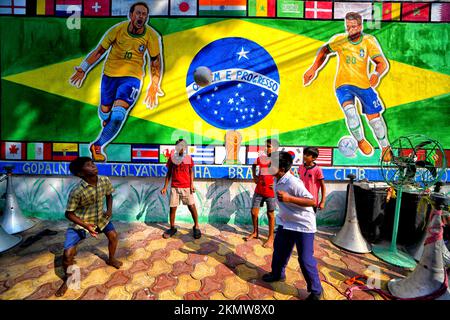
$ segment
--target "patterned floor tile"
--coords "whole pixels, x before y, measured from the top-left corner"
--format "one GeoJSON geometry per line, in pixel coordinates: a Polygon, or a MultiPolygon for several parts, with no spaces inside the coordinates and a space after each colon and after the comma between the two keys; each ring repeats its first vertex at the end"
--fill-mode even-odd
{"type": "Polygon", "coordinates": [[[172,271],[172,265],[168,264],[165,260],[154,260],[150,268],[147,273],[149,276],[154,277],[164,273],[168,273],[172,271]]]}
{"type": "Polygon", "coordinates": [[[191,276],[195,279],[201,280],[202,279],[213,275],[217,272],[216,271],[215,267],[209,265],[205,262],[200,262],[202,263],[199,263],[194,266],[194,270],[191,274],[191,276]]]}
{"type": "Polygon", "coordinates": [[[347,266],[344,262],[339,259],[336,259],[327,257],[323,257],[321,260],[328,265],[331,266],[340,268],[345,269],[347,268],[347,266]]]}
{"type": "Polygon", "coordinates": [[[11,288],[2,294],[0,295],[0,299],[3,300],[10,300],[23,299],[31,294],[36,290],[33,286],[33,280],[26,280],[16,284],[11,288]]]}
{"type": "Polygon", "coordinates": [[[224,264],[226,260],[226,257],[224,256],[222,256],[216,253],[211,253],[213,254],[208,255],[206,262],[209,265],[215,267],[220,264],[224,264]]]}
{"type": "Polygon", "coordinates": [[[242,264],[237,266],[235,271],[240,278],[247,281],[252,279],[256,279],[258,277],[258,273],[254,268],[250,268],[246,265],[244,264],[242,264]]]}
{"type": "Polygon", "coordinates": [[[185,294],[184,293],[183,299],[186,300],[205,300],[205,296],[204,296],[199,292],[189,292],[185,294]]]}
{"type": "MultiPolygon", "coordinates": [[[[268,284],[261,281],[261,276],[271,270],[272,250],[263,248],[261,240],[243,241],[243,236],[249,234],[251,227],[218,226],[202,225],[203,238],[196,240],[192,238],[191,224],[180,224],[178,233],[172,238],[163,240],[160,225],[115,222],[120,239],[116,256],[124,265],[118,270],[104,263],[108,256],[107,239],[103,236],[98,239],[88,237],[79,247],[75,265],[80,269],[80,288],[70,288],[62,298],[55,297],[54,293],[62,283],[61,253],[67,223],[44,221],[31,232],[23,232],[25,237],[32,235],[41,227],[59,231],[58,235],[24,249],[14,248],[0,256],[0,299],[62,300],[79,299],[140,299],[144,300],[165,299],[197,300],[202,299],[280,299],[299,300],[307,298],[306,283],[299,267],[297,250],[294,249],[286,269],[286,281],[268,284]]],[[[388,265],[371,254],[358,255],[341,250],[331,243],[329,234],[319,232],[316,237],[315,252],[324,289],[325,299],[346,299],[342,294],[349,286],[343,282],[354,275],[365,275],[380,283],[382,289],[386,290],[389,279],[407,276],[409,271],[388,265]]],[[[373,292],[354,292],[353,300],[382,300],[381,296],[373,292]]]]}
{"type": "Polygon", "coordinates": [[[235,247],[236,246],[245,243],[245,241],[241,235],[239,235],[231,234],[231,235],[227,237],[227,242],[230,244],[235,247]]]}
{"type": "Polygon", "coordinates": [[[273,253],[273,249],[267,248],[265,248],[261,245],[259,244],[254,246],[254,252],[257,256],[261,257],[265,257],[267,255],[272,255],[273,253]]]}
{"type": "Polygon", "coordinates": [[[235,268],[239,265],[246,263],[246,260],[239,256],[234,253],[230,253],[226,255],[226,260],[225,264],[229,267],[231,268],[235,268]]]}
{"type": "Polygon", "coordinates": [[[258,256],[257,255],[253,253],[248,253],[250,254],[247,254],[245,262],[246,265],[252,268],[256,268],[257,266],[266,264],[266,262],[265,258],[258,256]]]}
{"type": "Polygon", "coordinates": [[[137,261],[138,260],[142,260],[147,258],[150,257],[151,253],[144,248],[138,248],[129,255],[126,259],[127,260],[131,262],[137,261]]]}
{"type": "Polygon", "coordinates": [[[98,285],[100,286],[96,286],[90,287],[84,291],[82,295],[80,296],[79,300],[104,300],[107,294],[107,290],[104,286],[98,285]]]}
{"type": "Polygon", "coordinates": [[[222,279],[218,279],[214,277],[206,277],[201,280],[202,285],[200,291],[199,291],[202,295],[207,297],[212,295],[215,293],[220,292],[223,290],[223,286],[222,279]]]}
{"type": "Polygon", "coordinates": [[[159,249],[154,251],[150,253],[150,258],[149,256],[148,261],[158,260],[165,259],[169,254],[169,253],[166,248],[162,249],[159,249]]]}
{"type": "Polygon", "coordinates": [[[262,281],[263,280],[257,279],[253,279],[255,280],[250,281],[249,286],[249,294],[248,292],[249,297],[255,300],[272,299],[274,299],[274,292],[271,285],[262,281]]]}
{"type": "Polygon", "coordinates": [[[60,280],[60,279],[55,273],[53,270],[50,270],[38,278],[32,280],[33,282],[33,287],[37,288],[38,287],[46,283],[60,280]]]}
{"type": "Polygon", "coordinates": [[[141,289],[145,288],[149,288],[153,285],[155,281],[155,277],[151,277],[144,271],[134,274],[130,281],[125,285],[125,289],[128,293],[132,294],[141,289]]]}
{"type": "Polygon", "coordinates": [[[207,260],[207,257],[208,256],[195,253],[188,253],[188,257],[185,262],[188,264],[195,265],[199,263],[204,262],[207,260]]]}
{"type": "Polygon", "coordinates": [[[194,292],[200,290],[201,286],[201,281],[193,278],[189,275],[184,274],[179,276],[178,277],[178,282],[174,290],[175,294],[179,296],[183,296],[187,293],[190,292],[194,292]]]}
{"type": "Polygon", "coordinates": [[[133,293],[132,300],[157,300],[158,296],[155,294],[151,292],[149,288],[141,288],[133,293]]]}
{"type": "Polygon", "coordinates": [[[274,298],[277,300],[287,300],[293,297],[299,296],[298,295],[298,289],[294,286],[285,282],[275,282],[271,284],[273,289],[274,289],[274,298]]]}
{"type": "Polygon", "coordinates": [[[204,255],[208,255],[212,253],[217,251],[219,248],[219,244],[213,241],[208,241],[206,242],[205,242],[200,245],[200,249],[196,252],[204,255]]]}
{"type": "Polygon", "coordinates": [[[177,278],[173,277],[168,274],[164,273],[157,276],[153,285],[150,290],[153,292],[159,293],[168,290],[173,290],[175,287],[177,283],[177,278]]]}
{"type": "Polygon", "coordinates": [[[129,300],[132,298],[132,294],[125,290],[126,289],[122,286],[118,286],[120,287],[115,287],[109,290],[105,298],[107,300],[129,300]]]}
{"type": "Polygon", "coordinates": [[[131,280],[131,277],[129,273],[125,270],[121,270],[114,272],[108,280],[104,285],[106,288],[110,289],[114,287],[127,285],[126,284],[131,280]]]}
{"type": "Polygon", "coordinates": [[[185,242],[181,248],[180,247],[180,251],[187,254],[190,253],[197,253],[198,249],[199,251],[201,247],[200,244],[197,244],[193,242],[185,242]]]}
{"type": "Polygon", "coordinates": [[[100,285],[106,283],[111,276],[111,273],[105,268],[101,268],[93,271],[84,279],[81,282],[81,288],[86,289],[93,286],[100,285]]]}
{"type": "Polygon", "coordinates": [[[59,287],[60,281],[55,281],[57,282],[48,282],[40,286],[30,295],[25,298],[27,300],[44,300],[48,299],[52,296],[53,296],[56,291],[59,287]]]}
{"type": "Polygon", "coordinates": [[[286,283],[289,284],[294,285],[297,281],[302,280],[304,279],[302,274],[298,271],[297,270],[293,270],[290,268],[286,268],[285,272],[286,274],[286,283]]]}
{"type": "Polygon", "coordinates": [[[169,254],[165,259],[167,263],[172,264],[173,264],[180,261],[184,261],[188,258],[188,254],[182,252],[178,250],[171,250],[169,254]]]}
{"type": "Polygon", "coordinates": [[[147,264],[145,260],[137,260],[139,261],[135,261],[132,266],[128,269],[126,269],[130,275],[131,274],[140,273],[140,272],[145,271],[149,269],[149,265],[147,264]]]}
{"type": "Polygon", "coordinates": [[[38,266],[45,264],[45,265],[54,261],[55,257],[55,255],[49,252],[45,252],[42,254],[37,254],[33,255],[35,256],[33,260],[25,264],[25,266],[27,269],[31,269],[38,266]]]}
{"type": "Polygon", "coordinates": [[[166,291],[159,292],[158,295],[158,300],[183,300],[183,297],[181,296],[176,295],[172,290],[164,290],[166,291]]]}
{"type": "Polygon", "coordinates": [[[326,283],[322,281],[322,286],[324,290],[323,299],[326,300],[346,300],[346,298],[335,288],[327,283],[326,283]]]}
{"type": "Polygon", "coordinates": [[[164,239],[159,239],[155,240],[152,240],[144,249],[151,253],[159,249],[163,249],[167,247],[168,243],[170,240],[164,239]]]}
{"type": "Polygon", "coordinates": [[[224,279],[224,287],[223,294],[226,298],[234,300],[235,299],[239,296],[242,295],[247,294],[249,290],[249,286],[248,286],[247,282],[234,275],[228,277],[224,279]]]}
{"type": "Polygon", "coordinates": [[[219,249],[216,250],[218,251],[216,251],[218,255],[223,256],[227,255],[228,253],[232,253],[233,251],[230,247],[225,245],[221,243],[220,245],[219,243],[219,249]]]}
{"type": "Polygon", "coordinates": [[[182,274],[190,274],[192,273],[194,269],[194,265],[185,263],[184,261],[177,261],[177,262],[173,264],[173,268],[172,272],[170,272],[171,275],[176,277],[182,274]]]}
{"type": "Polygon", "coordinates": [[[211,300],[227,300],[227,299],[221,292],[217,292],[213,294],[209,297],[210,299],[211,300]]]}

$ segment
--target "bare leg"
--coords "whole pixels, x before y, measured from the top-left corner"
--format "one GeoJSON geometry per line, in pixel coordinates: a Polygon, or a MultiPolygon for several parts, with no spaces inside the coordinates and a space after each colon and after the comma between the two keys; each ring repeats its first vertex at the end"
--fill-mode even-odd
{"type": "Polygon", "coordinates": [[[251,213],[252,217],[253,231],[250,235],[244,238],[247,241],[254,238],[257,239],[259,238],[258,219],[259,212],[259,208],[252,208],[251,213]]]}
{"type": "Polygon", "coordinates": [[[75,246],[68,249],[64,250],[63,255],[63,268],[65,275],[63,279],[63,283],[57,291],[56,290],[55,296],[60,297],[64,295],[68,288],[67,281],[71,274],[68,274],[67,271],[69,267],[70,266],[74,264],[74,258],[76,254],[76,246],[75,246]]]}
{"type": "Polygon", "coordinates": [[[273,248],[274,236],[274,230],[275,220],[274,211],[268,211],[267,213],[268,217],[269,229],[269,233],[267,241],[264,243],[263,247],[268,248],[273,248]]]}
{"type": "Polygon", "coordinates": [[[114,267],[118,270],[122,265],[123,263],[116,259],[115,258],[115,253],[117,248],[118,242],[118,235],[116,231],[112,230],[105,234],[109,241],[108,245],[109,255],[109,259],[107,262],[107,264],[114,267]]]}
{"type": "Polygon", "coordinates": [[[188,205],[188,208],[192,216],[194,222],[194,226],[197,230],[199,228],[198,221],[198,215],[195,204],[193,205],[188,205]]]}
{"type": "Polygon", "coordinates": [[[177,207],[170,207],[170,227],[173,228],[175,227],[175,218],[177,207]]]}

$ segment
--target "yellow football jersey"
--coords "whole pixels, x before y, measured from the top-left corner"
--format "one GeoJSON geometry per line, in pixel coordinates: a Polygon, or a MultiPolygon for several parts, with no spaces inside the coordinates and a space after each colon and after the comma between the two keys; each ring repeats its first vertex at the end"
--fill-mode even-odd
{"type": "Polygon", "coordinates": [[[130,76],[142,79],[145,73],[144,70],[146,50],[148,51],[151,57],[156,57],[160,52],[160,36],[154,29],[146,25],[144,34],[139,35],[135,35],[128,32],[129,21],[125,21],[114,26],[107,32],[101,42],[101,46],[107,50],[111,47],[110,51],[104,65],[104,74],[111,77],[121,77],[130,76]]]}
{"type": "Polygon", "coordinates": [[[369,58],[373,60],[375,58],[383,55],[382,51],[375,37],[367,34],[362,34],[359,40],[355,42],[350,41],[347,34],[338,34],[331,38],[328,44],[329,51],[336,52],[339,58],[338,67],[335,83],[335,89],[343,85],[353,85],[365,89],[370,87],[369,79],[368,75],[369,71],[369,58]]]}

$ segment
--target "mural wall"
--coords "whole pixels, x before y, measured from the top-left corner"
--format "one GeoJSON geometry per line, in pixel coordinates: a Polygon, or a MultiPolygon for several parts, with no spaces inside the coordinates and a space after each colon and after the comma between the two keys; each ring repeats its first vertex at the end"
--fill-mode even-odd
{"type": "MultiPolygon", "coordinates": [[[[147,7],[128,0],[2,0],[0,4],[0,33],[1,39],[0,162],[17,164],[18,173],[32,175],[67,175],[66,162],[78,156],[91,156],[99,163],[101,173],[112,176],[161,177],[176,140],[182,137],[190,144],[189,151],[197,165],[207,165],[209,176],[204,170],[196,174],[197,178],[228,178],[251,179],[249,167],[262,152],[265,140],[273,136],[280,141],[281,148],[293,154],[295,166],[301,164],[303,147],[316,145],[320,153],[317,163],[325,168],[326,181],[345,180],[345,168],[367,173],[359,177],[375,181],[383,180],[376,172],[382,159],[382,150],[402,135],[421,133],[439,141],[444,146],[447,163],[450,158],[450,41],[450,2],[425,2],[254,0],[146,0],[147,7]],[[240,138],[232,168],[225,167],[227,174],[220,173],[227,160],[226,135],[236,131],[240,138]],[[212,74],[202,74],[203,84],[193,75],[199,67],[207,67],[212,74]],[[150,164],[156,166],[158,174],[152,174],[150,164]]],[[[127,187],[125,194],[145,197],[153,188],[150,182],[139,182],[139,190],[120,179],[127,187]]],[[[199,196],[207,197],[215,183],[220,189],[232,182],[224,181],[203,182],[199,196]]],[[[28,182],[51,186],[49,178],[34,178],[28,182]]],[[[248,185],[245,192],[254,192],[248,185]]],[[[152,199],[154,206],[161,199],[152,199]]]]}
{"type": "MultiPolygon", "coordinates": [[[[255,184],[243,181],[234,181],[226,179],[213,180],[195,182],[196,191],[194,197],[198,213],[199,223],[222,224],[251,225],[251,217],[250,213],[255,184]]],[[[115,189],[113,196],[113,220],[132,222],[159,223],[167,223],[169,215],[169,194],[161,195],[160,191],[165,181],[160,178],[151,178],[147,179],[137,178],[113,177],[111,180],[115,189]]],[[[23,214],[27,216],[48,220],[65,220],[64,214],[70,190],[80,181],[76,177],[24,177],[20,176],[13,179],[14,191],[23,214]]],[[[346,193],[345,188],[338,188],[328,185],[328,193],[325,210],[319,211],[317,218],[318,225],[337,226],[343,223],[345,215],[344,209],[346,193]]],[[[177,210],[176,222],[192,223],[192,217],[186,206],[180,206],[177,210]]],[[[266,207],[262,207],[259,222],[263,226],[267,225],[266,207]]],[[[6,191],[6,184],[0,184],[0,195],[6,191]]],[[[4,208],[4,199],[0,199],[0,208],[4,208]]]]}

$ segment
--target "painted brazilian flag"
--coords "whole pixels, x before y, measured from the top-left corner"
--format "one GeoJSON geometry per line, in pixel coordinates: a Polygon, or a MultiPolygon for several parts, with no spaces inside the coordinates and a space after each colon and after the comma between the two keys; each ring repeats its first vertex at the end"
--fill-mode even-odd
{"type": "MultiPolygon", "coordinates": [[[[152,110],[145,108],[144,101],[149,82],[148,71],[137,102],[114,143],[121,144],[170,144],[181,136],[189,136],[195,144],[222,143],[230,119],[226,116],[218,116],[213,123],[207,119],[227,106],[233,119],[246,124],[239,127],[244,144],[251,144],[277,132],[283,145],[336,146],[340,138],[348,133],[343,113],[337,101],[333,86],[336,69],[336,58],[331,58],[311,86],[303,87],[303,74],[313,62],[317,52],[333,35],[345,32],[343,21],[315,21],[264,19],[152,18],[150,24],[162,34],[164,49],[164,72],[161,86],[165,95],[159,99],[159,106],[152,110]],[[210,54],[213,65],[208,65],[215,73],[217,85],[199,92],[191,80],[195,63],[209,63],[203,54],[210,54]],[[239,83],[254,87],[251,99],[239,94],[239,83]],[[254,68],[256,61],[270,65],[268,70],[254,68]],[[227,75],[240,77],[240,83],[227,82],[227,75]],[[228,124],[221,127],[220,120],[228,124]]],[[[68,30],[65,19],[39,17],[18,19],[9,17],[0,17],[1,53],[1,141],[39,141],[88,144],[98,136],[101,126],[97,111],[99,104],[103,60],[91,70],[81,88],[72,87],[68,81],[74,70],[98,44],[106,31],[124,18],[83,18],[81,29],[68,30]]],[[[390,69],[376,89],[385,107],[384,117],[391,141],[402,135],[413,133],[423,133],[441,142],[446,149],[450,148],[450,55],[449,24],[442,24],[383,22],[380,29],[365,28],[365,32],[375,35],[389,63],[390,69]]],[[[373,145],[377,145],[365,120],[363,120],[367,138],[373,145]]]]}

